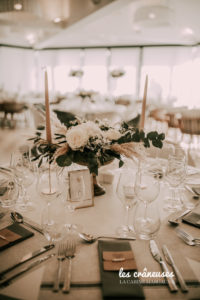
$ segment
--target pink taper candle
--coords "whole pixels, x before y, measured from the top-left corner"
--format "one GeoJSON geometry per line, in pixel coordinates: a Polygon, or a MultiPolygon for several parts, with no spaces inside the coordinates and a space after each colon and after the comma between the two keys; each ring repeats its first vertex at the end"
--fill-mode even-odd
{"type": "Polygon", "coordinates": [[[46,138],[49,143],[51,143],[52,139],[51,136],[51,132],[50,115],[49,98],[48,87],[48,77],[46,67],[45,69],[45,101],[46,117],[46,138]]]}
{"type": "Polygon", "coordinates": [[[146,75],[144,90],[142,105],[142,109],[140,123],[140,130],[143,130],[144,129],[145,119],[146,103],[147,95],[148,79],[148,75],[146,75]]]}

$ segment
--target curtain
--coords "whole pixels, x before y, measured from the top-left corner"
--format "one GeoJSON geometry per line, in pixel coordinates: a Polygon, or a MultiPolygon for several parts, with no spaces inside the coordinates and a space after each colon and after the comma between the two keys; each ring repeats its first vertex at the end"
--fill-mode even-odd
{"type": "Polygon", "coordinates": [[[163,103],[167,104],[171,103],[177,106],[200,107],[200,87],[199,83],[200,73],[200,47],[147,47],[87,49],[40,50],[36,51],[32,50],[6,47],[0,47],[0,89],[10,93],[27,94],[32,92],[37,93],[44,93],[44,74],[42,67],[46,66],[48,71],[50,96],[54,97],[55,94],[60,93],[74,92],[78,89],[93,90],[105,94],[110,93],[115,96],[127,94],[135,98],[142,97],[143,93],[145,77],[147,73],[149,77],[148,96],[148,100],[158,104],[163,103]],[[83,70],[83,77],[73,77],[69,75],[72,70],[83,70]],[[124,72],[123,76],[115,78],[110,75],[112,70],[121,70],[124,72]]]}

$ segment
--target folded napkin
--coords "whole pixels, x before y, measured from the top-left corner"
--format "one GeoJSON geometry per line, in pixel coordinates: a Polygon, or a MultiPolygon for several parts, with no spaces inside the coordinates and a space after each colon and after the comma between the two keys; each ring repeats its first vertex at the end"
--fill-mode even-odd
{"type": "Polygon", "coordinates": [[[7,295],[0,294],[0,299],[3,300],[21,300],[18,298],[14,298],[10,296],[5,296],[7,295]]]}
{"type": "Polygon", "coordinates": [[[189,224],[194,226],[200,228],[200,214],[198,213],[192,212],[186,216],[182,218],[182,221],[189,224]]]}
{"type": "Polygon", "coordinates": [[[28,230],[21,226],[17,223],[15,223],[11,225],[4,228],[0,230],[0,251],[5,249],[16,244],[17,243],[22,241],[34,235],[34,233],[28,230]]]}
{"type": "Polygon", "coordinates": [[[98,242],[98,246],[100,266],[100,272],[102,283],[102,290],[104,299],[111,299],[109,298],[118,299],[145,299],[142,287],[137,279],[133,275],[137,269],[134,257],[129,242],[124,242],[118,241],[114,242],[102,240],[98,242]],[[131,277],[120,277],[119,272],[121,268],[126,269],[125,273],[131,277]],[[118,266],[116,269],[116,264],[118,266]],[[129,262],[127,265],[127,261],[129,262]]]}

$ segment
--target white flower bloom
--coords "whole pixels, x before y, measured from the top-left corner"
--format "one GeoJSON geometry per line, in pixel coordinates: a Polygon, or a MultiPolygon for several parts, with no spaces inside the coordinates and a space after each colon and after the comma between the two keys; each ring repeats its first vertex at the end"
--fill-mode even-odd
{"type": "Polygon", "coordinates": [[[115,129],[109,129],[108,131],[104,131],[104,137],[105,137],[110,140],[117,140],[121,137],[121,133],[115,129]]]}
{"type": "Polygon", "coordinates": [[[88,136],[87,132],[82,125],[78,125],[71,128],[67,131],[66,136],[67,143],[68,143],[71,149],[76,150],[80,148],[85,146],[87,144],[89,136],[88,136]]]}
{"type": "Polygon", "coordinates": [[[87,132],[87,133],[89,137],[102,136],[102,132],[98,125],[91,121],[89,121],[87,122],[82,124],[82,125],[87,132]]]}

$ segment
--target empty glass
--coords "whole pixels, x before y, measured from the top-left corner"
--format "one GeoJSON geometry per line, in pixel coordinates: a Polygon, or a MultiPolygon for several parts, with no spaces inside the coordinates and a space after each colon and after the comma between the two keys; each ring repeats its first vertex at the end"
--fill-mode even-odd
{"type": "Polygon", "coordinates": [[[18,186],[16,182],[15,178],[12,172],[12,170],[4,168],[0,168],[0,205],[5,208],[9,208],[15,205],[16,201],[18,197],[18,186]]]}
{"type": "Polygon", "coordinates": [[[125,213],[124,224],[117,228],[117,234],[124,237],[132,235],[136,234],[135,233],[133,229],[130,225],[129,222],[130,211],[132,210],[135,205],[137,201],[135,194],[134,183],[134,171],[131,169],[124,169],[120,175],[119,178],[117,185],[116,192],[118,197],[122,204],[124,209],[125,209],[125,213]]]}
{"type": "Polygon", "coordinates": [[[175,151],[175,146],[172,144],[164,141],[163,146],[160,150],[160,148],[151,147],[146,150],[148,157],[145,163],[147,164],[148,162],[148,169],[157,176],[162,181],[166,173],[167,166],[167,162],[168,158],[170,155],[174,155],[175,151]]]}
{"type": "Polygon", "coordinates": [[[25,152],[17,151],[13,153],[12,152],[11,161],[11,167],[15,176],[17,184],[18,184],[19,188],[19,196],[17,200],[17,205],[18,209],[22,210],[26,210],[28,206],[33,206],[33,204],[30,200],[28,195],[27,192],[28,187],[34,182],[35,178],[35,177],[34,173],[30,171],[29,164],[29,160],[28,156],[25,155],[25,152]]]}
{"type": "Polygon", "coordinates": [[[135,188],[135,192],[139,200],[136,207],[133,222],[135,231],[139,237],[139,238],[147,240],[151,239],[155,236],[158,231],[160,227],[160,222],[159,213],[157,209],[157,205],[155,201],[159,193],[160,188],[159,187],[159,182],[158,177],[150,171],[143,169],[139,169],[136,177],[135,188]]]}
{"type": "Polygon", "coordinates": [[[182,209],[183,204],[181,200],[180,193],[178,189],[184,181],[186,177],[186,157],[183,152],[181,154],[181,152],[174,155],[169,156],[168,160],[168,164],[166,172],[166,176],[165,178],[167,182],[168,182],[170,186],[171,196],[167,198],[165,202],[164,209],[165,209],[171,212],[174,212],[182,209]]]}
{"type": "Polygon", "coordinates": [[[60,240],[64,237],[66,231],[64,226],[65,222],[65,212],[64,205],[61,199],[56,199],[49,204],[45,204],[45,206],[42,213],[41,223],[44,234],[47,240],[52,243],[56,242],[60,240]]]}
{"type": "Polygon", "coordinates": [[[42,199],[43,199],[48,203],[60,195],[61,195],[62,191],[62,187],[60,183],[60,179],[58,171],[55,167],[54,169],[53,166],[47,163],[43,165],[41,169],[37,170],[39,171],[37,186],[37,190],[41,198],[42,199]]]}
{"type": "Polygon", "coordinates": [[[82,174],[75,176],[75,181],[73,181],[74,187],[68,191],[68,193],[65,206],[66,208],[66,218],[68,222],[65,225],[68,231],[80,231],[82,226],[81,225],[76,223],[75,218],[76,220],[76,208],[80,206],[81,207],[86,197],[86,187],[83,175],[82,174]]]}

